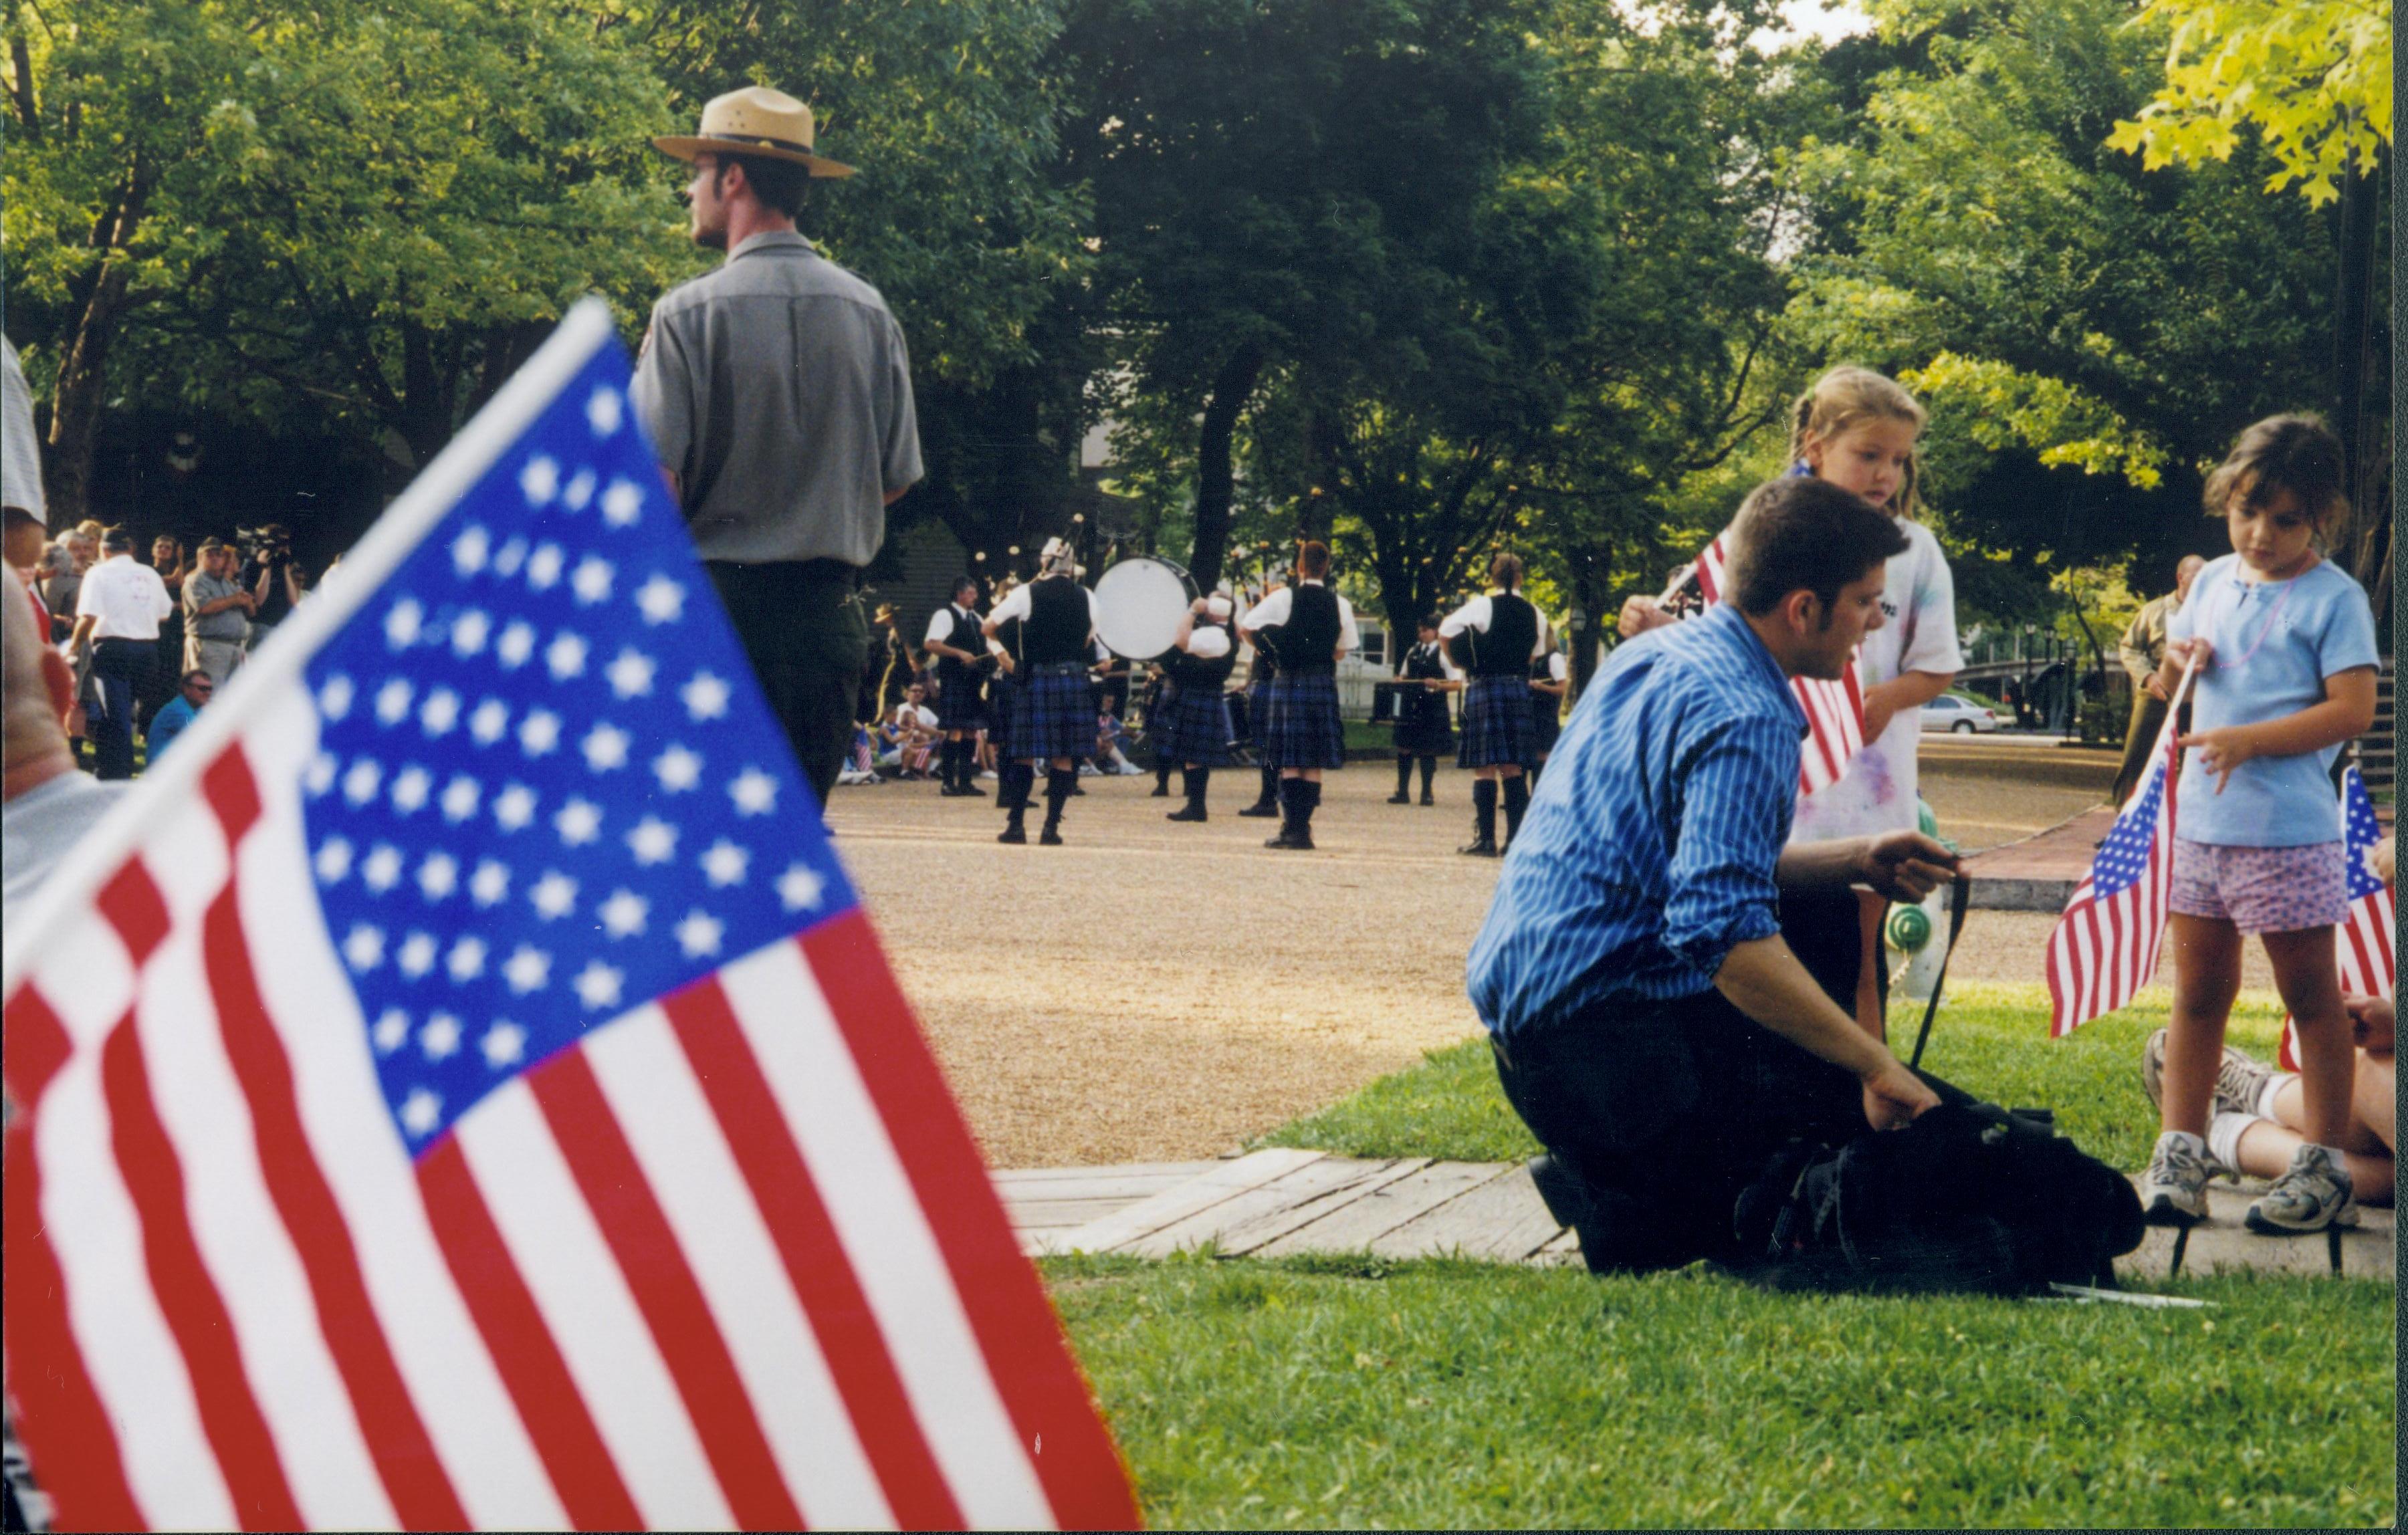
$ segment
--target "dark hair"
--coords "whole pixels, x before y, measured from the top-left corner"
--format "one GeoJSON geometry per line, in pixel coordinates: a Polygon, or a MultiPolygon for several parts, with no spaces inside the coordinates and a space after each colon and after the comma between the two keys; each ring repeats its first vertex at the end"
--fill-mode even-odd
{"type": "Polygon", "coordinates": [[[714,180],[731,165],[741,166],[748,185],[762,205],[789,219],[795,218],[803,207],[811,177],[808,166],[793,162],[759,156],[721,153],[716,161],[714,180]]]}
{"type": "Polygon", "coordinates": [[[179,683],[188,684],[195,678],[209,681],[214,688],[214,679],[207,668],[196,667],[185,671],[179,679],[179,683]]]}
{"type": "Polygon", "coordinates": [[[966,588],[975,595],[980,588],[977,579],[968,574],[963,574],[956,577],[952,584],[951,595],[958,596],[966,588]]]}
{"type": "Polygon", "coordinates": [[[2310,414],[2287,414],[2266,418],[2246,428],[2236,440],[2226,460],[2206,479],[2203,501],[2210,516],[2225,516],[2237,495],[2246,508],[2258,506],[2272,494],[2287,490],[2296,495],[2318,534],[2325,534],[2348,509],[2344,490],[2344,450],[2339,438],[2320,417],[2310,414]]]}
{"type": "Polygon", "coordinates": [[[1299,576],[1308,579],[1320,579],[1326,576],[1330,563],[1330,552],[1326,544],[1319,540],[1309,539],[1302,542],[1298,551],[1297,568],[1299,576]]]}
{"type": "Polygon", "coordinates": [[[100,546],[105,550],[131,550],[134,545],[134,536],[130,530],[121,524],[105,528],[100,538],[100,546]]]}
{"type": "Polygon", "coordinates": [[[1433,611],[1422,613],[1416,621],[1416,627],[1435,629],[1440,626],[1441,621],[1440,615],[1433,611]]]}
{"type": "Polygon", "coordinates": [[[1855,494],[1815,478],[1791,475],[1768,481],[1750,493],[1734,522],[1727,583],[1731,598],[1747,616],[1765,616],[1799,589],[1809,590],[1828,609],[1836,607],[1840,592],[1910,546],[1907,536],[1891,517],[1855,494]]]}

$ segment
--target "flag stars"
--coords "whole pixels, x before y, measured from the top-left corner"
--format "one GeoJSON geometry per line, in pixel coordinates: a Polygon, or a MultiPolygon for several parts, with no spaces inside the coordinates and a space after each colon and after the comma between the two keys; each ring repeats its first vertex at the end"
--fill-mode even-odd
{"type": "Polygon", "coordinates": [[[652,659],[630,647],[623,649],[605,670],[605,675],[616,697],[624,700],[651,694],[657,665],[652,659]]]}
{"type": "Polygon", "coordinates": [[[382,774],[381,766],[372,758],[360,758],[344,773],[342,782],[344,796],[354,806],[364,806],[375,798],[380,789],[382,774]]]}
{"type": "Polygon", "coordinates": [[[391,792],[391,800],[397,813],[407,817],[423,808],[432,795],[432,775],[423,768],[413,765],[406,768],[394,778],[391,792]]]}
{"type": "Polygon", "coordinates": [[[445,960],[448,974],[455,984],[466,984],[483,974],[489,951],[487,944],[480,939],[470,934],[456,940],[445,960]]]}
{"type": "Polygon", "coordinates": [[[781,903],[788,912],[816,909],[821,903],[825,884],[825,878],[804,864],[798,862],[790,866],[779,878],[776,888],[781,903]]]}
{"type": "Polygon", "coordinates": [[[489,908],[499,903],[507,895],[509,880],[509,871],[507,867],[494,860],[481,860],[469,882],[470,897],[480,908],[489,908]]]}
{"type": "Polygon", "coordinates": [[[462,704],[458,695],[449,689],[439,688],[428,695],[419,710],[420,724],[430,739],[440,739],[457,726],[462,704]]]}
{"type": "Polygon", "coordinates": [[[556,681],[566,681],[583,674],[590,647],[583,638],[570,631],[562,631],[546,649],[545,657],[547,667],[556,681]]]}
{"type": "Polygon", "coordinates": [[[527,555],[527,546],[524,538],[511,538],[494,555],[492,567],[496,575],[506,579],[514,576],[523,565],[527,555]]]}
{"type": "Polygon", "coordinates": [[[554,818],[554,826],[566,846],[578,847],[592,842],[597,837],[602,817],[599,808],[581,798],[572,798],[554,818]]]}
{"type": "Polygon", "coordinates": [[[613,565],[596,556],[588,555],[578,564],[570,578],[571,590],[580,606],[591,606],[607,600],[610,593],[615,572],[613,565]]]}
{"type": "Polygon", "coordinates": [[[635,483],[623,477],[615,479],[602,496],[601,506],[604,518],[613,528],[625,528],[633,525],[639,520],[643,494],[635,483]]]}
{"type": "Polygon", "coordinates": [[[499,698],[487,697],[480,702],[469,717],[468,727],[472,739],[480,746],[492,746],[508,732],[509,708],[499,698]]]}
{"type": "Polygon", "coordinates": [[[357,924],[351,928],[342,944],[343,957],[353,970],[362,973],[372,971],[381,964],[384,954],[384,936],[380,929],[367,924],[357,924]]]}
{"type": "Polygon", "coordinates": [[[441,1097],[427,1088],[420,1087],[412,1091],[404,1101],[399,1116],[406,1131],[414,1137],[424,1138],[439,1126],[441,1118],[441,1097]]]}
{"type": "Polygon", "coordinates": [[[523,996],[541,989],[548,984],[552,956],[548,953],[523,944],[516,948],[502,968],[503,978],[513,994],[523,996]]]}
{"type": "Polygon", "coordinates": [[[540,508],[550,503],[558,493],[559,472],[557,462],[546,455],[537,455],[529,460],[520,474],[519,484],[530,507],[540,508]]]}
{"type": "Polygon", "coordinates": [[[332,787],[337,778],[338,765],[334,753],[321,751],[314,755],[303,777],[303,787],[311,798],[322,797],[332,787]]]}
{"type": "Polygon", "coordinates": [[[652,761],[652,769],[664,791],[672,794],[689,791],[695,787],[700,778],[703,761],[699,754],[681,745],[673,743],[652,761]]]}
{"type": "Polygon", "coordinates": [[[747,815],[767,814],[774,808],[777,787],[775,779],[756,768],[748,768],[730,784],[729,795],[739,814],[747,815]]]}
{"type": "Polygon", "coordinates": [[[705,670],[697,673],[680,690],[680,696],[693,721],[699,723],[719,719],[726,713],[732,691],[728,682],[705,670]]]}
{"type": "Polygon", "coordinates": [[[439,799],[439,805],[446,821],[455,825],[465,823],[474,816],[480,805],[482,791],[477,781],[464,774],[454,776],[445,788],[439,799]]]}
{"type": "Polygon", "coordinates": [[[422,931],[414,931],[407,937],[395,954],[396,966],[408,979],[416,980],[430,972],[437,960],[437,941],[431,935],[422,931]]]}
{"type": "Polygon", "coordinates": [[[373,894],[381,895],[394,887],[401,878],[403,858],[399,851],[390,844],[379,844],[362,864],[362,877],[365,886],[373,894]]]}
{"type": "Polygon", "coordinates": [[[531,625],[522,620],[507,624],[495,646],[495,658],[505,670],[514,670],[525,664],[532,655],[536,645],[536,634],[531,625]]]}
{"type": "Polygon", "coordinates": [[[523,753],[530,758],[539,758],[557,749],[561,729],[561,718],[548,710],[538,710],[529,714],[521,724],[518,736],[523,753]]]}
{"type": "Polygon", "coordinates": [[[441,1062],[457,1053],[461,1044],[462,1028],[459,1019],[448,1013],[437,1013],[431,1016],[419,1034],[420,1049],[429,1062],[441,1062]]]}
{"type": "Polygon", "coordinates": [[[414,691],[408,680],[396,677],[389,681],[379,689],[373,705],[380,724],[389,726],[399,724],[409,712],[414,691]]]}
{"type": "Polygon", "coordinates": [[[380,1054],[390,1054],[406,1042],[409,1030],[409,1016],[400,1008],[387,1008],[371,1026],[371,1040],[380,1054]]]}
{"type": "Polygon", "coordinates": [[[620,1006],[624,973],[597,960],[590,960],[573,980],[571,985],[583,1006],[591,1011],[620,1006]]]}
{"type": "Polygon", "coordinates": [[[582,739],[579,747],[590,770],[596,773],[612,771],[624,767],[628,759],[631,739],[626,732],[606,722],[596,724],[582,739]]]}
{"type": "Polygon", "coordinates": [[[339,837],[333,837],[321,843],[313,858],[313,868],[320,882],[330,885],[340,882],[349,873],[352,864],[353,849],[348,840],[339,837]]]}
{"type": "Polygon", "coordinates": [[[546,591],[558,582],[565,564],[565,553],[558,545],[547,542],[537,547],[529,556],[526,566],[526,579],[530,589],[539,592],[546,591]]]}
{"type": "Polygon", "coordinates": [[[548,870],[530,892],[529,898],[539,917],[548,922],[566,916],[573,910],[578,885],[576,881],[556,870],[548,870]]]}
{"type": "Polygon", "coordinates": [[[615,940],[641,934],[645,928],[649,906],[643,898],[623,888],[615,891],[599,908],[597,912],[607,936],[615,940]]]}
{"type": "Polygon", "coordinates": [[[318,709],[322,717],[331,722],[338,722],[348,715],[355,696],[355,686],[350,676],[337,674],[329,678],[320,688],[317,697],[318,709]]]}
{"type": "Polygon", "coordinates": [[[450,641],[454,653],[463,660],[473,658],[481,653],[490,640],[492,630],[492,619],[480,610],[468,610],[456,616],[450,625],[450,641]]]}
{"type": "Polygon", "coordinates": [[[565,488],[561,498],[564,506],[572,512],[581,512],[591,501],[595,488],[596,477],[591,468],[580,468],[565,488]]]}
{"type": "Polygon", "coordinates": [[[747,876],[750,855],[747,850],[724,839],[720,839],[698,860],[711,887],[724,888],[742,883],[747,876]]]}
{"type": "Polygon", "coordinates": [[[416,599],[405,597],[394,604],[388,611],[383,624],[383,630],[389,648],[396,652],[409,649],[419,638],[423,628],[424,610],[416,599]]]}
{"type": "Polygon", "coordinates": [[[589,397],[585,409],[587,422],[594,436],[598,438],[607,438],[616,433],[622,422],[623,403],[618,393],[607,387],[597,387],[589,397]]]}
{"type": "Polygon", "coordinates": [[[635,599],[639,612],[648,624],[657,625],[681,620],[685,588],[666,576],[655,573],[636,591],[635,599]]]}
{"type": "Polygon", "coordinates": [[[678,835],[677,828],[648,814],[628,835],[626,842],[639,867],[650,867],[664,863],[673,856],[678,835]]]}
{"type": "Polygon", "coordinates": [[[537,796],[523,785],[512,783],[495,799],[494,812],[496,823],[504,832],[516,832],[530,825],[534,817],[537,796]]]}
{"type": "Polygon", "coordinates": [[[459,868],[457,860],[448,854],[437,852],[423,860],[417,878],[418,886],[428,902],[439,902],[454,893],[457,887],[459,868]]]}
{"type": "Polygon", "coordinates": [[[502,1020],[496,1022],[481,1038],[479,1048],[489,1069],[499,1071],[516,1065],[524,1057],[526,1031],[517,1024],[502,1020]]]}
{"type": "Polygon", "coordinates": [[[491,541],[487,530],[480,525],[470,525],[452,543],[451,552],[455,571],[462,579],[472,577],[483,569],[490,556],[491,541]]]}
{"type": "Polygon", "coordinates": [[[676,925],[675,935],[684,956],[690,959],[709,958],[719,954],[725,925],[697,909],[691,911],[676,925]]]}

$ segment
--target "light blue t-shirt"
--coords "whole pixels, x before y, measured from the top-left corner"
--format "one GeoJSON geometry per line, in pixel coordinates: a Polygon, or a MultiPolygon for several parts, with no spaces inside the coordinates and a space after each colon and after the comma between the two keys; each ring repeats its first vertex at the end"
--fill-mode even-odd
{"type": "MultiPolygon", "coordinates": [[[[2326,699],[2325,680],[2348,669],[2379,666],[2378,641],[2367,596],[2354,580],[2328,559],[2285,582],[2247,581],[2237,554],[2210,563],[2197,578],[2188,600],[2168,621],[2169,638],[2205,638],[2213,648],[2213,660],[2193,684],[2193,731],[2265,723],[2295,714],[2326,699]]],[[[2339,744],[2311,754],[2250,759],[2234,771],[2220,795],[2195,751],[2186,754],[2177,799],[2177,834],[2185,839],[2220,846],[2288,847],[2341,840],[2337,793],[2329,777],[2339,744]]]]}

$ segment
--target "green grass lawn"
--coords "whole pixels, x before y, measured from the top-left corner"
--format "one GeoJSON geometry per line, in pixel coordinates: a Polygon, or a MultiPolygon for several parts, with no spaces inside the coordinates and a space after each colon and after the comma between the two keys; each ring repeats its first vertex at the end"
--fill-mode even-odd
{"type": "MultiPolygon", "coordinates": [[[[1771,1296],[1698,1269],[1642,1279],[1441,1260],[1390,1265],[1365,1257],[1234,1262],[1193,1255],[1163,1263],[1070,1257],[1042,1264],[1055,1299],[1137,1474],[1149,1520],[1163,1526],[2390,1526],[2396,1506],[2393,1286],[2361,1281],[2185,1278],[2174,1289],[2215,1303],[2206,1312],[1985,1299],[1771,1296]]],[[[2034,988],[1967,986],[1937,1025],[1926,1065],[2002,1103],[2049,1105],[2082,1144],[2128,1168],[2144,1160],[2152,1124],[2133,1065],[2163,999],[2051,1042],[2034,988]]],[[[1260,1141],[1356,1155],[1512,1160],[1536,1149],[1500,1097],[1484,1044],[1449,1048],[1260,1141]]],[[[2235,1040],[2271,1053],[2277,1018],[2261,1001],[2235,1019],[2235,1040]]]]}

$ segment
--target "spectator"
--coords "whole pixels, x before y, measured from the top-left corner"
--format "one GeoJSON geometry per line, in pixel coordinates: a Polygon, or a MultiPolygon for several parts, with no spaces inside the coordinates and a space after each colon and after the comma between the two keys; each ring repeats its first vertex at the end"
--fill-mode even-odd
{"type": "Polygon", "coordinates": [[[904,778],[924,778],[928,758],[939,734],[938,715],[925,705],[926,689],[916,681],[906,689],[905,696],[881,726],[882,748],[877,766],[892,768],[904,778]]]}
{"type": "Polygon", "coordinates": [[[276,625],[288,616],[304,595],[298,566],[291,552],[289,532],[280,524],[268,524],[259,530],[263,538],[257,552],[241,566],[237,578],[240,586],[253,597],[246,637],[247,649],[255,649],[276,625]]]}
{"type": "Polygon", "coordinates": [[[44,582],[41,595],[52,617],[53,628],[50,638],[53,642],[64,642],[72,631],[77,601],[84,575],[93,565],[97,551],[96,540],[76,528],[64,535],[51,545],[47,561],[48,576],[44,582]]]}
{"type": "Polygon", "coordinates": [[[108,528],[101,540],[105,559],[83,578],[79,591],[73,645],[89,653],[97,700],[90,714],[98,778],[120,782],[134,776],[134,691],[154,660],[160,623],[174,608],[157,573],[134,560],[132,536],[122,527],[108,528]]]}
{"type": "Polygon", "coordinates": [[[207,670],[214,683],[222,686],[244,660],[248,618],[258,600],[236,581],[234,550],[211,537],[200,544],[199,567],[185,579],[183,597],[187,634],[182,667],[207,670]]]}
{"type": "Polygon", "coordinates": [[[183,674],[179,695],[161,708],[151,720],[146,734],[147,768],[155,768],[167,747],[193,721],[197,711],[208,702],[214,692],[214,684],[207,669],[194,667],[183,674]]]}
{"type": "Polygon", "coordinates": [[[162,533],[154,537],[150,548],[150,567],[158,574],[170,600],[170,611],[161,624],[151,668],[137,685],[137,720],[147,733],[149,720],[178,696],[183,668],[184,624],[181,607],[181,587],[190,571],[184,543],[172,534],[162,533]]]}
{"type": "Polygon", "coordinates": [[[2109,797],[2120,807],[2138,784],[2146,766],[2148,753],[2164,724],[2170,696],[2157,673],[2163,659],[2169,620],[2181,610],[2196,576],[2207,562],[2194,553],[2177,563],[2175,590],[2143,605],[2119,641],[2119,659],[2134,682],[2133,702],[2122,762],[2109,797]]]}

